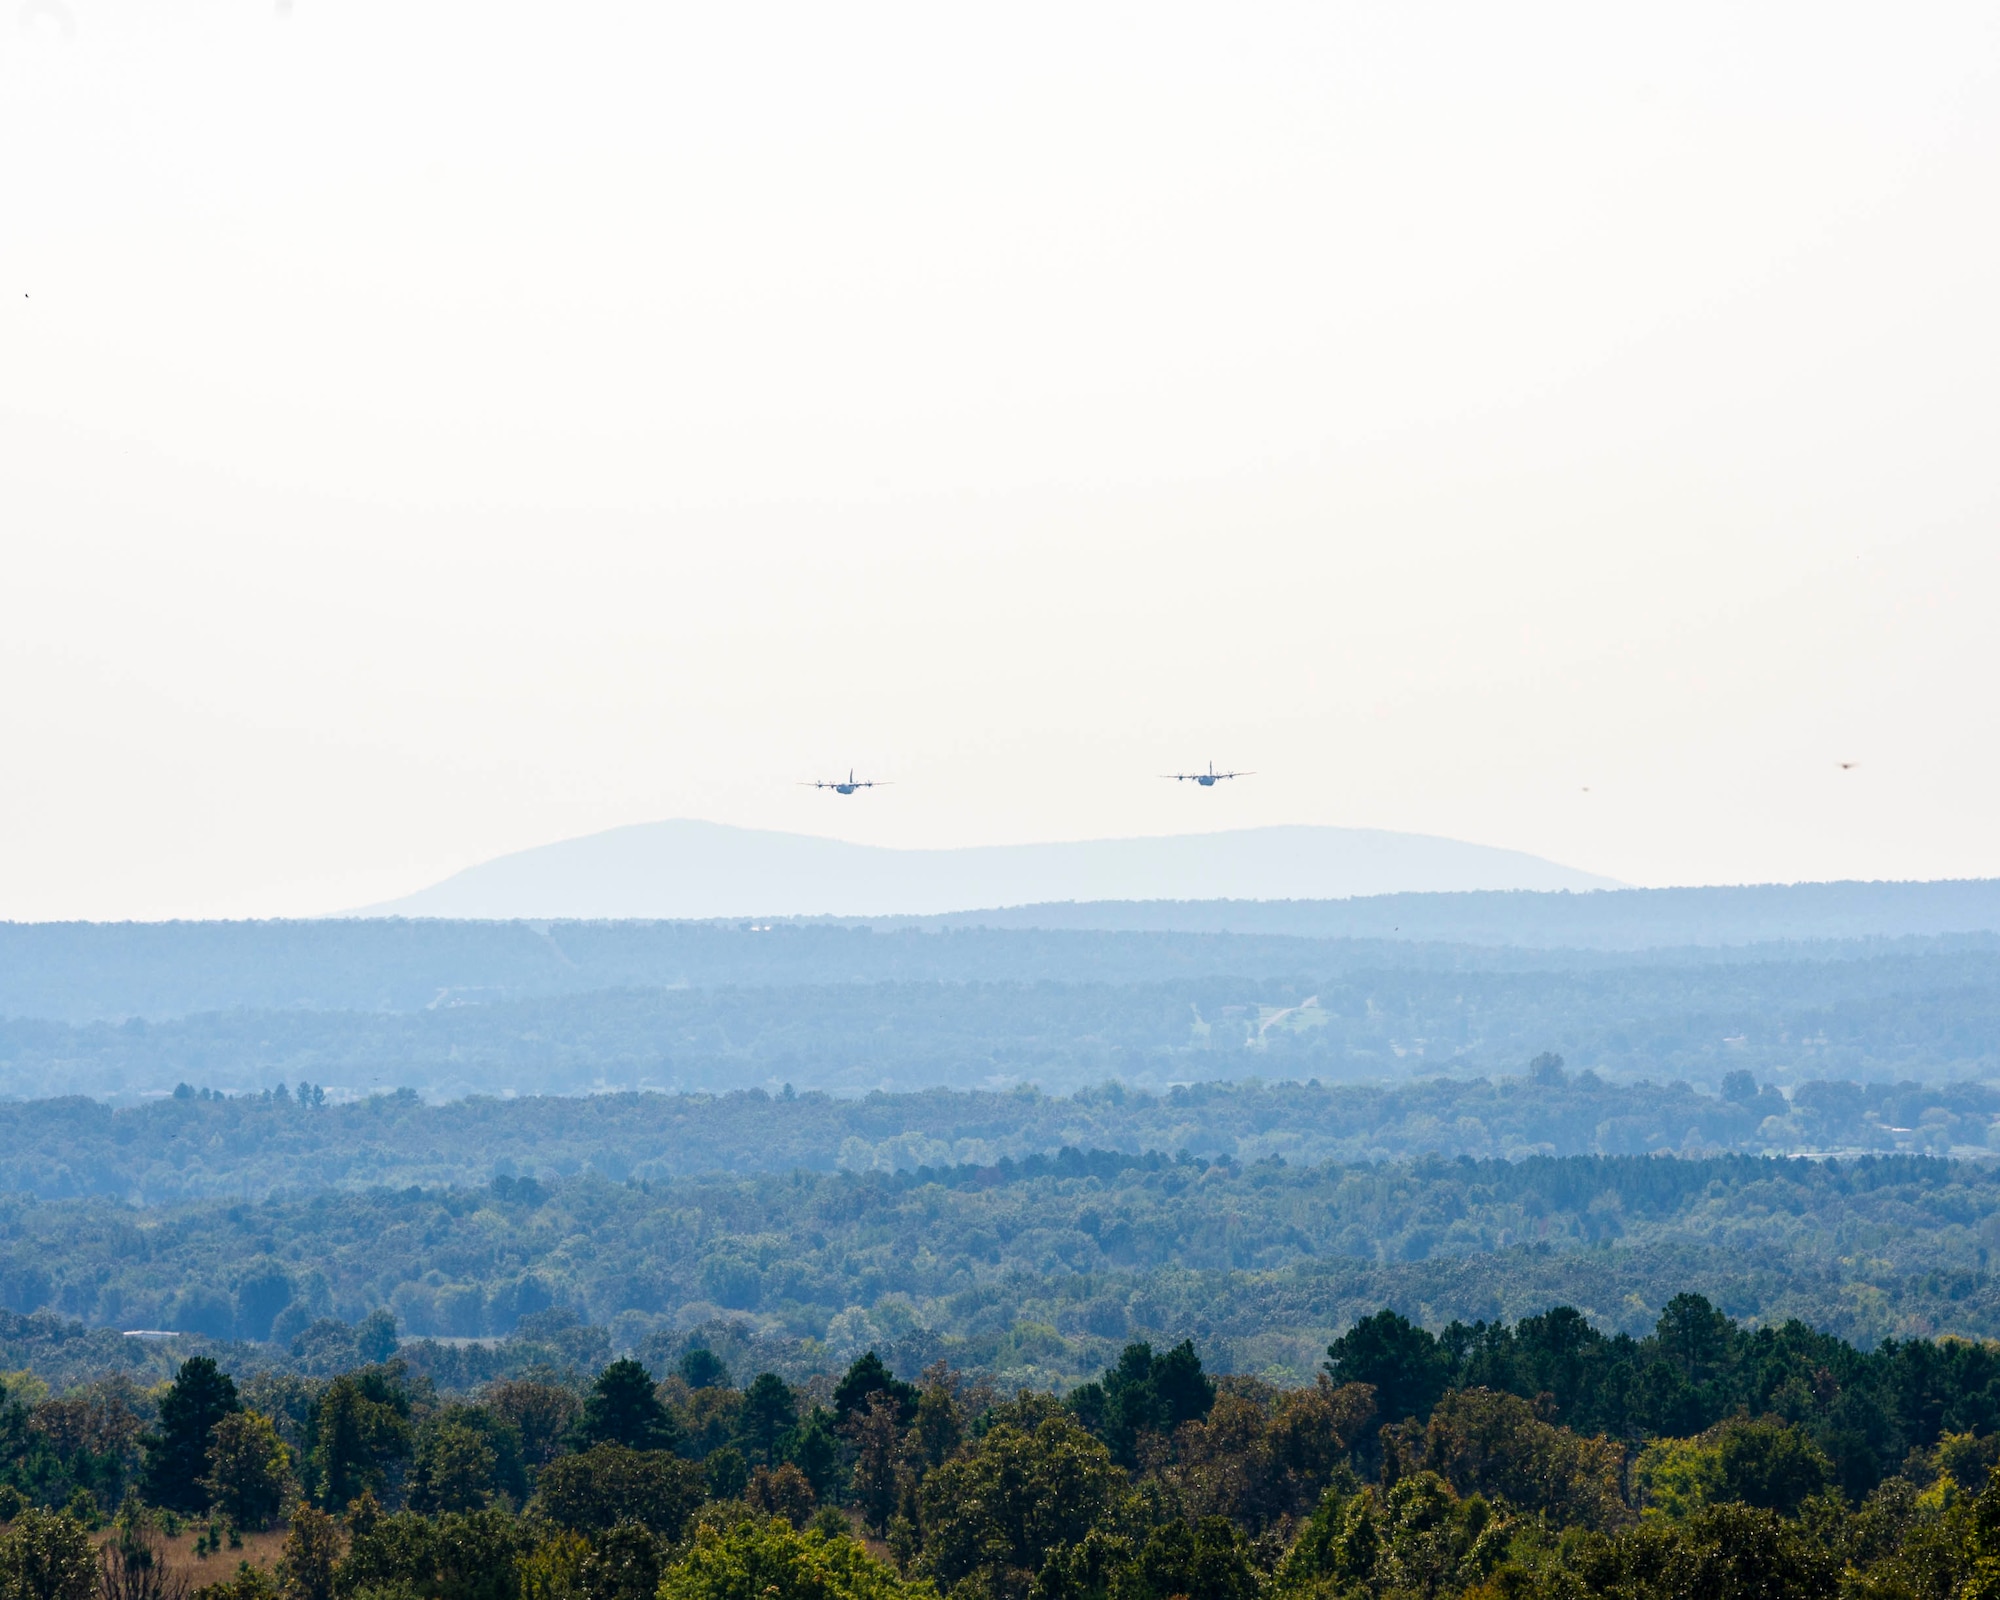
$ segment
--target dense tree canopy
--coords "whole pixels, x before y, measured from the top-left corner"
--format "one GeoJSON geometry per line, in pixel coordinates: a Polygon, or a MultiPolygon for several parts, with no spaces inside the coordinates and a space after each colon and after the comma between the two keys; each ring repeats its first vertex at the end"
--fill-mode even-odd
{"type": "MultiPolygon", "coordinates": [[[[289,1297],[260,1344],[192,1333],[174,1342],[122,1338],[55,1311],[0,1315],[0,1371],[31,1367],[63,1385],[121,1370],[142,1383],[170,1376],[191,1353],[220,1355],[239,1374],[275,1368],[322,1379],[399,1355],[449,1389],[548,1370],[600,1372],[618,1340],[655,1373],[674,1371],[696,1345],[732,1373],[776,1372],[794,1385],[874,1347],[906,1373],[940,1358],[1008,1384],[1072,1384],[1110,1366],[1135,1339],[1167,1350],[1197,1329],[1212,1364],[1306,1382],[1332,1339],[1380,1306],[1442,1322],[1529,1324],[1549,1306],[1576,1306],[1595,1327],[1640,1336],[1674,1295],[1692,1291],[1767,1326],[1796,1319],[1862,1344],[1944,1334],[2000,1336],[2000,1284],[1989,1259],[2000,1234],[2000,1167],[1903,1156],[1824,1161],[1615,1157],[1317,1167],[1068,1151],[1029,1162],[907,1172],[616,1185],[590,1174],[551,1189],[508,1179],[474,1190],[377,1191],[138,1211],[97,1201],[0,1206],[0,1292],[117,1328],[201,1321],[248,1285],[261,1323],[278,1279],[289,1297]]],[[[1550,1327],[1477,1353],[1487,1362],[1538,1364],[1540,1386],[1562,1397],[1600,1387],[1579,1329],[1550,1327]]],[[[1687,1403],[1699,1405],[1702,1328],[1684,1327],[1687,1403]]]]}
{"type": "Polygon", "coordinates": [[[132,1388],[10,1400],[14,1425],[0,1434],[0,1600],[127,1600],[172,1600],[190,1554],[171,1540],[173,1504],[147,1502],[137,1460],[164,1436],[139,1424],[209,1412],[210,1515],[246,1531],[278,1493],[290,1524],[275,1559],[205,1575],[202,1600],[767,1600],[1348,1600],[1484,1600],[1546,1594],[1569,1600],[1988,1600],[2000,1581],[2000,1369],[1994,1348],[1955,1341],[1889,1341],[1869,1352],[1800,1325],[1747,1329],[1694,1293],[1672,1296],[1644,1337],[1605,1332],[1571,1310],[1429,1330],[1392,1312],[1370,1312],[1329,1342],[1325,1372],[1301,1388],[1207,1370],[1193,1341],[1163,1350],[1138,1341],[1065,1396],[1023,1389],[1010,1398],[943,1363],[904,1377],[876,1350],[800,1390],[767,1372],[734,1389],[709,1362],[655,1384],[628,1358],[584,1374],[501,1380],[454,1398],[399,1361],[315,1379],[260,1373],[225,1392],[222,1370],[187,1363],[155,1400],[132,1388]],[[133,1484],[100,1562],[88,1526],[100,1517],[93,1440],[133,1484]],[[650,1417],[666,1417],[647,1448],[593,1441],[581,1418],[650,1417]]]}

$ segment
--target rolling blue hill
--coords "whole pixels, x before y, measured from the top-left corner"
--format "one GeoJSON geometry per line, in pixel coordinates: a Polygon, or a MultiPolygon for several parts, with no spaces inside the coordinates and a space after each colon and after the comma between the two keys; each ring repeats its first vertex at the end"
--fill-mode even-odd
{"type": "Polygon", "coordinates": [[[361,915],[458,918],[685,918],[946,913],[1047,901],[1339,899],[1402,892],[1590,890],[1615,887],[1613,881],[1530,855],[1437,837],[1375,830],[1290,825],[1176,836],[952,849],[895,849],[683,819],[636,825],[526,850],[474,866],[408,897],[366,909],[361,915]]]}

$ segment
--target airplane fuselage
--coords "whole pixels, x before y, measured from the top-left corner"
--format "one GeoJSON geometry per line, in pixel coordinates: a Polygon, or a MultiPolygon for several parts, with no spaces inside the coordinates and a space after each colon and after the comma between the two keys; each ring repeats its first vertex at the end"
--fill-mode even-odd
{"type": "Polygon", "coordinates": [[[1213,786],[1218,780],[1216,776],[1208,775],[1197,775],[1195,780],[1200,786],[1207,787],[1213,786]]]}
{"type": "Polygon", "coordinates": [[[835,792],[844,795],[852,795],[860,785],[848,784],[836,784],[831,786],[835,792]]]}

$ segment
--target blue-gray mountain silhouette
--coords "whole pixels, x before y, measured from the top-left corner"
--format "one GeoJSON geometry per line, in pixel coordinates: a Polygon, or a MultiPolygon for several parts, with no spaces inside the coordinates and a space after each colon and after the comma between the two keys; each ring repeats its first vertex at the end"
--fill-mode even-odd
{"type": "Polygon", "coordinates": [[[692,820],[674,820],[625,827],[496,858],[366,914],[461,918],[691,918],[747,916],[924,914],[1045,902],[1097,900],[1322,899],[1416,891],[1615,888],[1613,881],[1526,854],[1426,835],[1317,826],[1280,826],[1175,836],[948,849],[897,849],[692,820]]]}

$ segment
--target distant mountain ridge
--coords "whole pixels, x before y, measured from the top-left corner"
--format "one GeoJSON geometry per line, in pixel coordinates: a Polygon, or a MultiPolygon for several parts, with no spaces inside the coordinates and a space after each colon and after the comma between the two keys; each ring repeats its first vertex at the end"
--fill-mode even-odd
{"type": "MultiPolygon", "coordinates": [[[[972,983],[1133,985],[1213,978],[1272,980],[1378,971],[1593,972],[1636,966],[1722,971],[1777,962],[1931,961],[1946,983],[1993,989],[1985,976],[1949,975],[1955,958],[2000,950],[2000,879],[1631,889],[1584,893],[1489,892],[1389,895],[1333,901],[1070,902],[919,917],[669,920],[358,918],[140,923],[0,923],[0,1019],[40,1018],[68,1024],[298,1009],[391,1014],[617,990],[815,987],[829,985],[972,983]]],[[[0,1081],[14,1049],[46,1053],[25,1039],[0,1040],[0,1081]]]]}
{"type": "Polygon", "coordinates": [[[924,917],[853,919],[879,929],[1087,930],[1105,933],[1215,934],[1320,940],[1380,940],[1525,949],[1626,951],[1818,944],[1828,942],[1949,938],[2000,932],[2000,879],[1921,881],[1842,881],[1620,889],[1587,893],[1512,891],[1400,893],[1327,900],[1110,901],[993,907],[924,917]]]}
{"type": "Polygon", "coordinates": [[[1617,882],[1527,854],[1437,837],[1380,830],[1283,826],[1157,837],[949,849],[898,849],[686,819],[628,826],[511,854],[473,867],[409,896],[354,914],[465,919],[572,918],[580,919],[926,915],[1058,901],[1318,900],[1400,893],[1587,890],[1617,888],[1617,882]]]}

